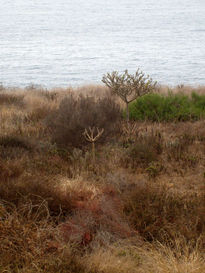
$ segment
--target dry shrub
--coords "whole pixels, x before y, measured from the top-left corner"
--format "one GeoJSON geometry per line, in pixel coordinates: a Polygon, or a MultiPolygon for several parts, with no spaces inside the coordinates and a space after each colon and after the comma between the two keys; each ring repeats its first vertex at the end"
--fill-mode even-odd
{"type": "Polygon", "coordinates": [[[63,174],[68,177],[70,177],[71,173],[70,169],[71,167],[68,161],[67,161],[61,156],[54,152],[54,154],[48,154],[50,153],[44,151],[44,154],[43,152],[35,155],[27,162],[27,170],[38,176],[39,174],[45,176],[55,176],[63,174]]]}
{"type": "MultiPolygon", "coordinates": [[[[69,191],[62,191],[60,186],[59,181],[48,177],[43,177],[37,176],[29,177],[23,176],[18,179],[14,180],[1,180],[1,185],[0,199],[5,200],[3,201],[9,202],[16,206],[17,208],[21,207],[24,203],[31,203],[38,210],[38,205],[44,202],[47,208],[46,213],[54,217],[58,217],[59,220],[62,219],[71,212],[72,206],[72,200],[69,191]]],[[[41,216],[41,220],[45,219],[45,212],[41,216]]]]}
{"type": "Polygon", "coordinates": [[[4,160],[15,160],[13,161],[28,157],[30,152],[20,147],[6,147],[0,146],[0,158],[4,160]]]}
{"type": "Polygon", "coordinates": [[[106,177],[107,173],[112,172],[119,160],[117,156],[113,154],[113,150],[108,149],[106,150],[107,146],[104,145],[102,146],[103,145],[99,146],[96,155],[95,162],[93,162],[93,156],[91,152],[92,151],[84,151],[83,149],[79,149],[75,148],[69,153],[69,161],[70,165],[71,177],[74,178],[81,176],[93,181],[97,181],[102,180],[106,177]]]}
{"type": "Polygon", "coordinates": [[[69,191],[62,191],[60,187],[60,184],[56,181],[45,177],[41,179],[35,179],[25,182],[24,181],[22,185],[19,185],[18,192],[24,193],[24,196],[28,196],[26,198],[36,204],[40,203],[41,200],[45,200],[46,203],[48,208],[49,214],[49,215],[57,217],[59,221],[71,213],[72,207],[72,199],[69,191]]]}
{"type": "Polygon", "coordinates": [[[26,115],[25,120],[27,122],[37,122],[44,119],[45,117],[46,119],[46,117],[50,111],[50,109],[46,107],[40,106],[37,108],[36,108],[30,112],[26,115]]]}
{"type": "Polygon", "coordinates": [[[21,160],[20,162],[16,160],[7,160],[5,161],[0,159],[0,177],[1,183],[13,178],[18,178],[24,171],[21,160]]]}
{"type": "Polygon", "coordinates": [[[82,263],[86,266],[87,272],[94,273],[136,273],[140,272],[138,267],[140,262],[139,257],[140,257],[135,249],[131,246],[127,246],[126,243],[121,243],[121,245],[119,244],[114,245],[112,244],[105,248],[101,246],[102,247],[99,247],[95,248],[93,252],[89,253],[82,259],[82,263]]]}
{"type": "Polygon", "coordinates": [[[89,170],[93,168],[92,165],[92,160],[91,153],[88,152],[88,151],[84,153],[83,150],[76,148],[74,148],[70,153],[69,157],[69,161],[71,165],[70,167],[71,173],[72,178],[78,177],[82,175],[82,174],[86,175],[84,174],[90,171],[89,170]]]}
{"type": "Polygon", "coordinates": [[[166,186],[153,185],[148,183],[142,187],[137,186],[125,194],[126,201],[125,206],[125,212],[130,218],[131,223],[135,226],[136,230],[147,240],[151,241],[154,239],[164,242],[164,231],[171,237],[178,233],[184,236],[188,240],[196,240],[201,235],[205,236],[204,231],[205,230],[203,213],[204,209],[204,197],[203,193],[199,194],[195,193],[179,192],[169,191],[166,186]]]}
{"type": "Polygon", "coordinates": [[[171,141],[167,144],[167,150],[168,160],[173,159],[177,161],[178,161],[184,157],[187,152],[188,154],[188,144],[189,146],[188,140],[190,139],[186,138],[177,138],[171,141]]]}
{"type": "Polygon", "coordinates": [[[18,107],[22,107],[24,106],[24,102],[23,101],[24,95],[20,95],[7,92],[8,93],[5,92],[1,93],[0,94],[0,105],[4,104],[7,105],[14,105],[18,107]]]}
{"type": "Polygon", "coordinates": [[[57,92],[53,90],[52,90],[41,89],[37,90],[33,92],[30,93],[36,94],[43,97],[44,98],[45,98],[49,101],[55,101],[57,99],[58,95],[58,93],[57,92]]]}
{"type": "Polygon", "coordinates": [[[37,85],[32,84],[28,86],[22,91],[26,94],[25,95],[26,99],[28,99],[28,97],[34,97],[34,98],[38,97],[42,99],[42,100],[46,99],[49,102],[55,101],[60,93],[64,93],[68,90],[61,88],[54,88],[49,90],[37,85]]]}
{"type": "Polygon", "coordinates": [[[33,149],[33,145],[30,140],[19,136],[6,135],[8,136],[0,136],[0,146],[1,146],[5,148],[10,148],[8,147],[17,148],[21,148],[30,151],[33,149]]]}
{"type": "Polygon", "coordinates": [[[98,244],[104,245],[106,242],[99,237],[99,232],[103,232],[107,234],[112,234],[111,239],[115,241],[118,239],[127,238],[134,236],[135,232],[130,228],[126,220],[123,216],[123,206],[121,201],[114,190],[110,188],[104,188],[101,193],[91,197],[89,193],[87,196],[85,193],[80,199],[77,196],[76,201],[73,195],[74,214],[64,223],[60,227],[63,236],[66,241],[75,242],[85,245],[92,243],[93,245],[98,244]]]}
{"type": "Polygon", "coordinates": [[[115,134],[118,129],[116,124],[119,120],[121,116],[121,112],[119,106],[109,97],[101,98],[96,100],[94,97],[87,97],[81,96],[76,99],[71,95],[62,100],[60,104],[59,109],[55,111],[48,117],[47,121],[47,125],[50,130],[53,140],[60,145],[67,146],[81,147],[87,144],[83,134],[85,128],[92,127],[104,128],[104,132],[102,136],[98,141],[105,141],[106,138],[115,134]]]}
{"type": "Polygon", "coordinates": [[[203,139],[202,135],[201,137],[201,132],[199,133],[196,131],[193,133],[194,128],[190,129],[190,124],[183,124],[181,129],[176,132],[175,131],[175,136],[171,137],[170,140],[165,143],[165,149],[168,161],[172,160],[174,161],[183,169],[195,167],[198,163],[200,159],[201,156],[203,156],[199,150],[201,150],[200,145],[201,147],[201,143],[200,143],[203,139]]]}
{"type": "Polygon", "coordinates": [[[178,124],[172,124],[172,126],[170,126],[170,130],[171,130],[170,134],[173,134],[173,131],[177,137],[187,139],[187,144],[191,144],[195,141],[204,141],[205,139],[205,124],[204,120],[199,120],[201,121],[191,122],[186,122],[178,124]]]}
{"type": "Polygon", "coordinates": [[[12,160],[16,161],[20,159],[21,165],[23,161],[24,160],[21,160],[33,152],[36,145],[33,140],[31,140],[27,138],[19,136],[5,135],[1,136],[0,137],[0,158],[2,158],[4,160],[12,160]]]}
{"type": "Polygon", "coordinates": [[[1,272],[29,272],[33,273],[40,272],[59,272],[82,273],[84,272],[82,264],[80,265],[78,257],[74,257],[72,253],[73,249],[67,242],[66,246],[62,241],[58,231],[52,223],[48,215],[39,221],[39,214],[44,214],[44,208],[41,203],[37,206],[33,206],[27,202],[21,208],[17,209],[4,202],[0,204],[1,211],[0,228],[0,268],[1,272]]]}
{"type": "Polygon", "coordinates": [[[14,131],[20,128],[23,123],[25,115],[24,109],[21,109],[14,106],[9,107],[5,106],[3,106],[1,107],[0,116],[1,121],[0,125],[1,135],[14,135],[14,131]]]}
{"type": "Polygon", "coordinates": [[[151,162],[157,161],[159,157],[159,156],[162,152],[162,144],[158,136],[150,135],[146,135],[148,136],[139,136],[134,143],[130,144],[125,144],[128,146],[125,151],[123,155],[122,161],[122,165],[126,167],[135,168],[140,167],[147,168],[151,162]]]}
{"type": "Polygon", "coordinates": [[[84,95],[85,96],[92,96],[96,98],[101,98],[106,96],[110,93],[107,87],[106,87],[102,85],[95,85],[89,84],[91,85],[85,85],[72,89],[72,92],[75,93],[76,96],[84,95]]]}
{"type": "Polygon", "coordinates": [[[141,262],[139,268],[139,272],[146,273],[156,272],[163,273],[199,273],[204,272],[205,268],[204,260],[204,256],[201,251],[198,245],[200,239],[196,241],[194,246],[190,243],[186,241],[183,237],[177,237],[172,240],[172,244],[168,246],[162,244],[156,241],[154,244],[147,244],[145,247],[136,249],[141,262]]]}
{"type": "MultiPolygon", "coordinates": [[[[36,223],[28,219],[22,218],[22,213],[18,213],[15,207],[7,208],[9,206],[5,203],[4,207],[3,218],[1,222],[0,229],[1,249],[0,253],[1,257],[1,262],[5,265],[9,265],[12,267],[9,269],[17,270],[18,267],[26,263],[26,259],[28,259],[30,253],[30,257],[39,255],[38,248],[41,248],[43,242],[42,238],[39,240],[36,228],[36,223]],[[9,210],[10,212],[5,211],[9,210]]],[[[39,227],[39,231],[43,227],[43,223],[39,227]]]]}
{"type": "Polygon", "coordinates": [[[58,104],[55,99],[55,97],[52,91],[49,97],[49,91],[36,91],[34,92],[27,92],[29,93],[25,94],[24,101],[25,104],[27,109],[27,113],[25,117],[25,122],[37,122],[44,119],[50,112],[51,111],[56,108],[58,104]]]}
{"type": "Polygon", "coordinates": [[[123,216],[123,205],[114,189],[105,187],[100,190],[95,186],[87,182],[78,180],[70,180],[52,179],[48,177],[27,177],[25,176],[15,181],[5,181],[1,186],[0,199],[13,204],[15,206],[22,212],[22,207],[29,205],[32,210],[29,212],[30,216],[38,214],[35,219],[41,222],[51,216],[55,224],[60,224],[58,229],[62,235],[62,239],[66,242],[79,243],[85,246],[91,243],[96,244],[105,244],[104,239],[106,242],[108,238],[99,237],[99,232],[111,234],[111,241],[121,238],[126,238],[135,235],[123,216]]]}

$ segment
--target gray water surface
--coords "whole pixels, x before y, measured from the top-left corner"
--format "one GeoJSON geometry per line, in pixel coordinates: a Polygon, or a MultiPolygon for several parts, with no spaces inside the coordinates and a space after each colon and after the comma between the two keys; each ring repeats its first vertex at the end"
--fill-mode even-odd
{"type": "Polygon", "coordinates": [[[132,73],[139,67],[154,79],[161,83],[173,85],[180,84],[193,84],[201,85],[205,84],[205,0],[101,0],[60,0],[56,1],[50,0],[0,0],[0,82],[7,86],[26,86],[32,83],[47,87],[75,85],[100,82],[103,74],[114,70],[123,71],[127,69],[132,73]]]}

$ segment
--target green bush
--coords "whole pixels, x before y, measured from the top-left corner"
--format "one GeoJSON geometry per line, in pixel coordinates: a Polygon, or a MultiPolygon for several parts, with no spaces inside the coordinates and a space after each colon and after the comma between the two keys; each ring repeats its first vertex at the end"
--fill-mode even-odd
{"type": "Polygon", "coordinates": [[[134,120],[142,120],[159,121],[157,122],[166,121],[182,121],[197,120],[205,116],[205,95],[199,95],[193,92],[191,98],[183,93],[174,94],[170,92],[168,95],[164,95],[155,93],[148,94],[135,100],[134,102],[130,104],[130,118],[134,120]]]}
{"type": "Polygon", "coordinates": [[[192,94],[192,101],[196,108],[198,108],[202,110],[205,110],[205,95],[200,95],[194,92],[192,94]]]}

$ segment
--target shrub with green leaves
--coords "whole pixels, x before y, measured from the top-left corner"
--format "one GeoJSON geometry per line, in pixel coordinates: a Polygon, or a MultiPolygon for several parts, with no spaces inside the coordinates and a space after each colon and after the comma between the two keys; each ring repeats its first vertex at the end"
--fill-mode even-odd
{"type": "Polygon", "coordinates": [[[199,95],[193,92],[191,97],[188,96],[182,93],[174,94],[171,92],[167,95],[155,93],[148,94],[142,97],[140,97],[130,104],[129,109],[130,107],[130,118],[133,120],[142,120],[159,121],[157,122],[166,121],[166,122],[173,121],[191,121],[198,120],[205,116],[205,95],[199,95]]]}
{"type": "Polygon", "coordinates": [[[200,95],[194,92],[193,92],[191,96],[192,100],[192,101],[195,106],[196,107],[202,110],[205,110],[205,95],[200,95]]]}

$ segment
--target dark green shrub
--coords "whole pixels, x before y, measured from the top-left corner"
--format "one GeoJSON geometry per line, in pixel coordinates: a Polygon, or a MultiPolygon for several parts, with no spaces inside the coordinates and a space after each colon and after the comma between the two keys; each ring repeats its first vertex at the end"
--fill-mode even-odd
{"type": "Polygon", "coordinates": [[[157,122],[166,121],[180,121],[197,120],[205,115],[205,96],[196,95],[195,93],[192,94],[192,98],[190,98],[186,95],[182,93],[174,94],[170,92],[168,95],[157,94],[155,93],[149,94],[139,98],[130,104],[130,118],[134,120],[142,120],[159,121],[157,122]]]}
{"type": "Polygon", "coordinates": [[[98,142],[103,142],[109,137],[116,133],[119,129],[117,123],[121,118],[121,111],[119,105],[114,102],[112,98],[108,97],[96,99],[93,97],[89,97],[81,96],[77,99],[70,95],[63,99],[58,109],[50,114],[46,121],[47,125],[51,132],[52,138],[58,145],[65,146],[71,146],[75,147],[80,148],[85,145],[89,144],[85,139],[83,135],[84,129],[89,127],[94,127],[103,128],[104,132],[98,142]]]}
{"type": "Polygon", "coordinates": [[[192,102],[196,108],[203,110],[201,111],[205,110],[205,95],[200,95],[194,92],[192,92],[191,99],[192,97],[192,102]]]}

